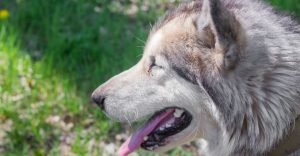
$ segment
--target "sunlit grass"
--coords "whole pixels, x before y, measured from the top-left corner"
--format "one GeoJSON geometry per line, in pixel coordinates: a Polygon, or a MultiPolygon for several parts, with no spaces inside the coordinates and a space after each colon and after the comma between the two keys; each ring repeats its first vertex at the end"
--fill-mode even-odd
{"type": "MultiPolygon", "coordinates": [[[[108,1],[62,1],[58,0],[44,1],[34,0],[30,1],[12,1],[5,3],[12,15],[6,21],[2,21],[0,28],[0,87],[0,120],[1,126],[7,126],[0,131],[0,150],[0,155],[59,155],[71,153],[78,155],[101,155],[100,142],[113,141],[113,135],[119,132],[119,126],[106,118],[98,108],[91,105],[89,97],[93,89],[111,76],[133,65],[140,58],[143,48],[143,40],[146,40],[147,31],[150,26],[151,17],[143,20],[138,20],[134,17],[130,17],[118,11],[109,11],[114,6],[108,1]]],[[[145,13],[137,16],[146,17],[145,13]]]]}
{"type": "Polygon", "coordinates": [[[88,97],[83,99],[81,93],[77,91],[76,85],[72,85],[71,81],[59,75],[53,74],[45,74],[43,62],[38,61],[34,62],[28,54],[22,52],[20,48],[20,44],[18,40],[19,36],[2,25],[0,38],[1,42],[0,47],[0,72],[1,70],[0,81],[1,86],[0,93],[0,121],[4,123],[12,122],[12,124],[7,126],[8,130],[7,134],[0,144],[4,149],[6,154],[24,155],[44,155],[49,152],[56,150],[55,146],[60,144],[60,137],[68,134],[72,134],[80,137],[84,130],[90,133],[80,141],[75,140],[74,145],[85,147],[87,141],[93,138],[98,139],[105,139],[110,130],[108,122],[101,123],[104,119],[102,114],[98,111],[94,111],[88,107],[89,104],[88,97]],[[95,124],[93,130],[84,128],[88,123],[85,122],[89,119],[93,119],[96,117],[100,122],[95,124]],[[56,116],[60,117],[59,121],[55,122],[48,121],[51,116],[56,116]],[[61,125],[62,123],[67,125],[61,125]]]}

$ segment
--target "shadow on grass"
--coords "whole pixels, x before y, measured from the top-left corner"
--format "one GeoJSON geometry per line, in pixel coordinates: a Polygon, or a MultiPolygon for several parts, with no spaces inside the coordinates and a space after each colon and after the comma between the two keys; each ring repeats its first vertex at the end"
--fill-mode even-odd
{"type": "Polygon", "coordinates": [[[274,6],[279,9],[284,10],[290,14],[292,14],[296,19],[297,17],[299,21],[300,19],[300,2],[297,0],[266,0],[268,1],[274,6]]]}
{"type": "Polygon", "coordinates": [[[22,39],[22,45],[35,61],[41,61],[41,67],[47,75],[57,74],[77,85],[77,88],[85,93],[89,93],[102,82],[110,77],[134,64],[139,58],[143,51],[142,47],[137,47],[138,45],[143,46],[143,43],[139,40],[145,40],[147,27],[144,23],[137,19],[120,14],[111,12],[108,6],[109,2],[105,1],[101,3],[77,1],[34,1],[26,1],[14,5],[9,24],[13,29],[17,30],[19,35],[22,39]]]}

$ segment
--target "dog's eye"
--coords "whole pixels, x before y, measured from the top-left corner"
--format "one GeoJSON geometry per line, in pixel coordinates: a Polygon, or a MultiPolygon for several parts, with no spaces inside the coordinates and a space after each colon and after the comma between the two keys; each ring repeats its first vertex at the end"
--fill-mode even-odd
{"type": "Polygon", "coordinates": [[[150,69],[155,66],[156,66],[156,60],[154,56],[151,56],[150,59],[150,68],[149,66],[150,69]]]}
{"type": "Polygon", "coordinates": [[[150,63],[149,67],[148,72],[151,72],[153,68],[158,67],[158,68],[162,68],[162,66],[158,65],[156,61],[156,58],[154,56],[150,56],[150,63]]]}

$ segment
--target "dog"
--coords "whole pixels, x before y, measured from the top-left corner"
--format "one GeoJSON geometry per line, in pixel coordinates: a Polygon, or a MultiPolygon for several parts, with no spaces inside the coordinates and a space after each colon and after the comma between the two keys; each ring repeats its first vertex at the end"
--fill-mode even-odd
{"type": "Polygon", "coordinates": [[[119,151],[119,156],[126,156],[141,147],[146,150],[157,152],[164,152],[182,144],[195,141],[199,147],[199,155],[212,156],[248,156],[264,155],[274,148],[289,132],[300,112],[300,25],[287,16],[280,15],[273,9],[262,1],[256,0],[198,0],[184,3],[164,15],[152,28],[145,46],[143,55],[139,62],[131,68],[115,76],[97,88],[92,95],[93,101],[99,105],[108,117],[119,121],[132,123],[145,118],[149,120],[125,141],[119,151]]]}

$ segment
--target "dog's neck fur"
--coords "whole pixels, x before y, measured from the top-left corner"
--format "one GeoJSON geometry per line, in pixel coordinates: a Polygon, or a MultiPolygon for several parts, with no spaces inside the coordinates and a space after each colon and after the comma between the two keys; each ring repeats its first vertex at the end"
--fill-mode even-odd
{"type": "Polygon", "coordinates": [[[289,155],[290,153],[290,156],[295,155],[295,156],[300,154],[300,147],[299,149],[300,142],[300,116],[296,119],[295,124],[291,129],[287,137],[286,137],[279,142],[267,155],[274,156],[278,156],[289,155]]]}
{"type": "MultiPolygon", "coordinates": [[[[218,71],[214,69],[206,69],[203,73],[191,70],[200,68],[195,64],[189,66],[182,63],[180,67],[186,67],[186,71],[181,71],[182,68],[177,69],[180,58],[174,54],[166,56],[171,60],[175,60],[173,64],[175,70],[189,80],[203,86],[215,104],[220,115],[218,118],[221,126],[226,125],[225,133],[221,128],[215,139],[223,140],[219,142],[228,149],[222,149],[222,145],[217,146],[214,144],[212,148],[220,148],[220,150],[213,149],[219,152],[210,155],[226,155],[226,153],[232,153],[230,147],[234,148],[233,155],[256,155],[264,153],[269,150],[281,139],[289,132],[289,127],[293,124],[296,117],[300,112],[300,39],[300,28],[299,24],[295,23],[288,17],[283,17],[276,15],[272,9],[258,1],[234,0],[223,0],[225,7],[233,13],[245,31],[246,37],[245,46],[241,52],[240,59],[234,69],[227,70],[223,69],[218,71]],[[258,10],[261,18],[256,18],[258,10]]],[[[196,14],[201,11],[202,3],[198,1],[191,7],[181,6],[180,8],[166,15],[154,28],[153,32],[172,20],[178,14],[196,14]]],[[[212,138],[208,138],[208,142],[214,142],[212,138]]]]}
{"type": "MultiPolygon", "coordinates": [[[[276,27],[266,28],[265,25],[259,25],[254,21],[250,24],[247,18],[254,19],[254,17],[242,17],[246,21],[242,21],[243,25],[247,27],[247,45],[242,54],[241,59],[237,67],[232,71],[226,71],[202,78],[202,83],[205,88],[217,106],[220,112],[224,113],[223,116],[229,138],[229,143],[234,145],[236,154],[243,155],[259,153],[271,148],[277,142],[289,131],[286,127],[290,127],[300,111],[300,68],[300,40],[299,33],[294,34],[299,30],[299,25],[290,30],[286,30],[282,27],[276,27]],[[278,45],[275,41],[279,38],[283,41],[284,45],[278,45]],[[274,39],[272,36],[278,36],[274,39]]],[[[265,22],[287,24],[294,25],[288,18],[283,18],[281,22],[279,17],[270,16],[265,22]]],[[[268,15],[270,10],[266,10],[262,15],[268,15]]]]}
{"type": "MultiPolygon", "coordinates": [[[[226,6],[237,6],[241,7],[234,12],[244,28],[245,28],[247,37],[246,46],[242,51],[241,58],[236,67],[232,70],[208,74],[209,73],[200,74],[201,76],[206,75],[197,80],[205,89],[216,105],[224,122],[219,124],[226,125],[226,137],[222,133],[216,134],[222,139],[227,139],[228,143],[227,147],[234,147],[235,151],[232,154],[241,155],[255,155],[263,153],[271,148],[290,131],[287,127],[291,127],[295,119],[300,113],[300,68],[300,26],[292,21],[289,17],[282,17],[274,14],[271,8],[256,2],[252,3],[244,1],[236,1],[236,5],[232,0],[224,0],[226,6]],[[265,18],[255,18],[256,11],[251,8],[260,8],[260,15],[265,18]],[[279,38],[282,42],[279,46],[277,42],[279,38]],[[260,19],[264,19],[263,23],[260,19]]],[[[227,152],[223,150],[232,150],[230,148],[226,149],[215,150],[223,153],[219,153],[220,156],[227,152]]],[[[215,144],[212,148],[216,148],[215,144]]]]}

